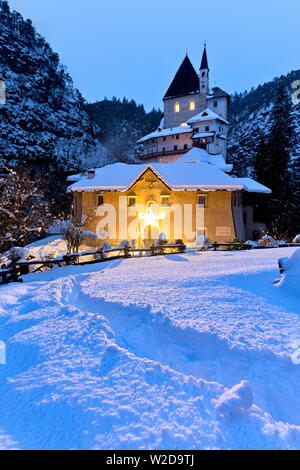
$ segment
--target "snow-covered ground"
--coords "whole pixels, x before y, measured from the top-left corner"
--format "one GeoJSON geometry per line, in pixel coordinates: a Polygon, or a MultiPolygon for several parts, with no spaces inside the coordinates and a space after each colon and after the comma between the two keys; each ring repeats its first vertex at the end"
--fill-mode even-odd
{"type": "Polygon", "coordinates": [[[277,261],[293,252],[294,248],[275,249],[238,252],[207,252],[121,260],[90,266],[71,266],[24,277],[24,284],[12,284],[0,287],[0,340],[5,341],[7,360],[0,367],[1,391],[0,414],[0,448],[40,449],[91,448],[106,449],[265,449],[300,448],[300,367],[296,349],[300,347],[300,290],[297,283],[273,282],[280,277],[277,261]]]}

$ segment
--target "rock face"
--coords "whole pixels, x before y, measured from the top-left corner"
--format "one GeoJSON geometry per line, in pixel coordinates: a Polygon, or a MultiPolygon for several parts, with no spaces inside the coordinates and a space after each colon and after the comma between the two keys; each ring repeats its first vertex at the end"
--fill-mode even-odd
{"type": "Polygon", "coordinates": [[[296,136],[292,143],[291,156],[291,164],[296,166],[299,162],[300,148],[300,93],[296,90],[300,88],[300,70],[296,70],[286,75],[252,89],[249,93],[245,92],[241,94],[232,96],[231,104],[229,108],[229,119],[230,123],[228,152],[230,162],[234,164],[235,171],[242,176],[247,175],[247,168],[253,166],[253,159],[260,137],[269,131],[271,111],[276,98],[277,88],[283,84],[291,98],[293,105],[293,114],[296,136]]]}
{"type": "Polygon", "coordinates": [[[0,158],[12,164],[21,160],[29,164],[46,166],[54,164],[67,171],[85,168],[96,165],[101,166],[108,162],[107,152],[99,141],[99,128],[92,123],[84,108],[84,101],[78,90],[74,89],[72,80],[64,67],[60,64],[58,55],[54,53],[49,45],[41,35],[37,33],[30,20],[25,21],[21,15],[15,11],[11,12],[6,0],[0,0],[0,81],[2,79],[0,109],[0,158]],[[4,89],[4,83],[6,90],[6,100],[3,99],[4,89]]]}

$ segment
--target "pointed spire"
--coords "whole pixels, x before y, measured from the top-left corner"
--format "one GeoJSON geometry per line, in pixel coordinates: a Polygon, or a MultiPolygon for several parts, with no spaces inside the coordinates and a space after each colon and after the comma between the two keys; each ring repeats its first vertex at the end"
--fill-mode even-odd
{"type": "Polygon", "coordinates": [[[207,58],[206,47],[206,40],[204,43],[204,49],[202,57],[201,65],[200,66],[200,70],[204,70],[205,69],[209,70],[208,62],[207,58]]]}
{"type": "Polygon", "coordinates": [[[191,93],[195,93],[199,91],[199,78],[194,68],[189,59],[188,55],[186,55],[175,76],[163,99],[180,96],[185,96],[191,93]]]}

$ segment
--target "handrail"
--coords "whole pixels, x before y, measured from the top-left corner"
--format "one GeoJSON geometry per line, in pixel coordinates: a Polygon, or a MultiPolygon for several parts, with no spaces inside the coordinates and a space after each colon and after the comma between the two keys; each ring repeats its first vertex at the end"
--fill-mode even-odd
{"type": "Polygon", "coordinates": [[[153,246],[149,248],[141,248],[119,247],[105,250],[89,251],[82,252],[80,253],[68,254],[49,260],[40,260],[16,262],[12,267],[6,269],[0,270],[0,285],[12,282],[22,282],[19,277],[30,273],[29,267],[36,265],[53,267],[53,265],[79,265],[94,264],[122,258],[130,258],[132,254],[136,252],[143,253],[150,253],[152,256],[157,255],[166,255],[171,254],[164,251],[167,249],[175,250],[182,254],[185,250],[185,245],[181,244],[172,245],[163,245],[153,246]],[[79,259],[85,256],[94,256],[94,259],[89,261],[79,262],[79,259]],[[117,252],[124,254],[108,257],[106,257],[107,254],[117,252]]]}

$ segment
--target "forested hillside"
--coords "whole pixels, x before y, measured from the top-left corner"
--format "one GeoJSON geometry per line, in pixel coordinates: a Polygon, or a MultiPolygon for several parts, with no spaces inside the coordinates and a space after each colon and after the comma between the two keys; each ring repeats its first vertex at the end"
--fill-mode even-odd
{"type": "Polygon", "coordinates": [[[134,100],[128,101],[125,97],[122,101],[114,97],[112,100],[104,99],[104,100],[93,104],[89,104],[86,108],[91,118],[101,129],[101,139],[103,144],[114,159],[127,162],[136,160],[135,146],[138,139],[157,128],[162,117],[162,111],[153,109],[150,113],[146,113],[143,105],[137,105],[134,100]]]}
{"type": "Polygon", "coordinates": [[[6,91],[6,103],[0,104],[0,160],[10,165],[20,162],[34,166],[56,166],[60,169],[68,171],[76,170],[95,165],[102,165],[108,162],[107,152],[101,144],[99,138],[99,129],[90,119],[84,107],[84,101],[79,91],[74,89],[72,80],[65,68],[60,63],[58,55],[54,52],[46,41],[35,29],[30,20],[25,20],[18,12],[10,11],[8,3],[4,0],[0,0],[0,79],[5,83],[6,91]]]}
{"type": "Polygon", "coordinates": [[[235,171],[241,175],[245,175],[249,169],[253,164],[253,160],[260,139],[269,132],[270,126],[270,120],[272,109],[279,89],[282,85],[290,97],[290,101],[292,105],[292,118],[295,129],[294,137],[291,143],[291,161],[294,165],[299,158],[300,152],[300,104],[295,105],[292,101],[292,95],[297,90],[291,86],[295,81],[300,80],[300,70],[297,70],[259,86],[251,91],[233,95],[229,111],[230,130],[229,135],[229,159],[235,166],[235,171]]]}

